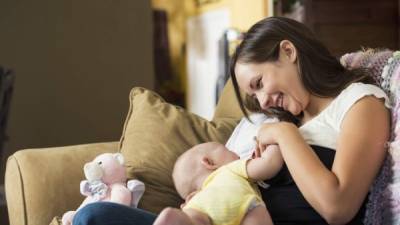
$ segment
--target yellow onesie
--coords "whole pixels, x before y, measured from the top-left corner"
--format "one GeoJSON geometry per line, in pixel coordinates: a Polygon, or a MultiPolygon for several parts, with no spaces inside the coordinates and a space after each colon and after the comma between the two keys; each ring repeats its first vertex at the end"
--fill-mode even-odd
{"type": "Polygon", "coordinates": [[[195,209],[208,215],[211,220],[213,225],[239,225],[247,212],[251,209],[263,203],[261,196],[256,184],[248,180],[246,165],[247,160],[237,160],[219,168],[207,177],[202,186],[201,190],[185,205],[184,209],[187,208],[195,209]]]}

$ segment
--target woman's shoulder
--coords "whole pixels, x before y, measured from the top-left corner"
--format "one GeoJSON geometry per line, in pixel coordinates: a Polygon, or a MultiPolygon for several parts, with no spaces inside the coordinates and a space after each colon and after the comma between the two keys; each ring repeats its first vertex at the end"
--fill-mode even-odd
{"type": "Polygon", "coordinates": [[[384,104],[385,108],[390,108],[391,104],[389,99],[385,92],[382,89],[375,85],[356,82],[351,84],[342,91],[334,100],[331,107],[329,109],[327,114],[330,119],[332,124],[336,127],[337,130],[340,130],[341,125],[344,118],[347,114],[349,110],[351,110],[356,103],[364,102],[361,104],[371,105],[372,108],[375,105],[370,102],[378,102],[378,104],[384,104]],[[367,96],[368,97],[374,97],[372,98],[368,98],[373,100],[367,100],[367,96]]]}
{"type": "Polygon", "coordinates": [[[387,108],[391,108],[391,103],[389,98],[385,92],[379,87],[375,85],[357,82],[351,84],[343,90],[335,100],[336,102],[336,106],[341,109],[344,113],[348,111],[354,104],[366,97],[371,96],[381,100],[387,108]]]}
{"type": "Polygon", "coordinates": [[[344,102],[349,101],[357,101],[362,98],[366,96],[373,96],[379,99],[383,99],[386,106],[390,108],[390,101],[387,95],[381,88],[377,86],[372,84],[368,84],[359,82],[355,82],[346,87],[340,94],[337,98],[344,102]]]}
{"type": "MultiPolygon", "coordinates": [[[[363,142],[368,143],[364,140],[368,138],[369,143],[383,143],[387,140],[387,136],[389,132],[390,122],[390,114],[386,94],[380,96],[375,94],[371,94],[368,91],[368,94],[364,95],[352,104],[348,108],[341,116],[340,121],[340,130],[345,130],[350,131],[350,133],[357,133],[357,137],[361,138],[363,142]]],[[[357,138],[350,136],[343,143],[357,142],[357,138]]],[[[346,134],[349,134],[347,131],[346,134]]],[[[376,90],[380,90],[379,88],[376,90]]]]}

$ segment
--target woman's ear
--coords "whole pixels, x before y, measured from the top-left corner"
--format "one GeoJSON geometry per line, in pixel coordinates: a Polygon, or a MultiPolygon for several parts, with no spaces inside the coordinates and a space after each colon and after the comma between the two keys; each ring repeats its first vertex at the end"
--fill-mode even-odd
{"type": "Polygon", "coordinates": [[[205,166],[206,169],[213,170],[217,169],[218,167],[214,162],[214,161],[207,156],[203,156],[201,160],[202,165],[205,166]]]}
{"type": "Polygon", "coordinates": [[[295,63],[297,59],[297,51],[293,43],[288,40],[284,40],[280,42],[280,57],[282,57],[282,59],[288,60],[292,63],[295,63]]]}

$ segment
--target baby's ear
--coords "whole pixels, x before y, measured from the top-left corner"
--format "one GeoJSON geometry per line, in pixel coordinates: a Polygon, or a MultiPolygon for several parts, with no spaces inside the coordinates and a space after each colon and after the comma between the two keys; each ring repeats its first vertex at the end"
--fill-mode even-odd
{"type": "Polygon", "coordinates": [[[203,156],[201,160],[202,165],[204,165],[206,169],[213,170],[217,169],[218,167],[214,162],[213,160],[206,156],[203,156]]]}

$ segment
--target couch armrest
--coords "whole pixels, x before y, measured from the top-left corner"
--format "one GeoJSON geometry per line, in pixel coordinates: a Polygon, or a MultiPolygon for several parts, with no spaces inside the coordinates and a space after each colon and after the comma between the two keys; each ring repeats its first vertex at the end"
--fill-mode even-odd
{"type": "Polygon", "coordinates": [[[116,152],[118,149],[118,142],[109,142],[105,143],[100,143],[52,148],[20,150],[8,158],[5,177],[5,189],[9,215],[10,225],[38,225],[49,224],[54,216],[61,215],[66,211],[76,209],[85,197],[80,195],[79,187],[80,181],[84,179],[83,168],[84,163],[92,160],[95,156],[104,152],[116,152]]]}

